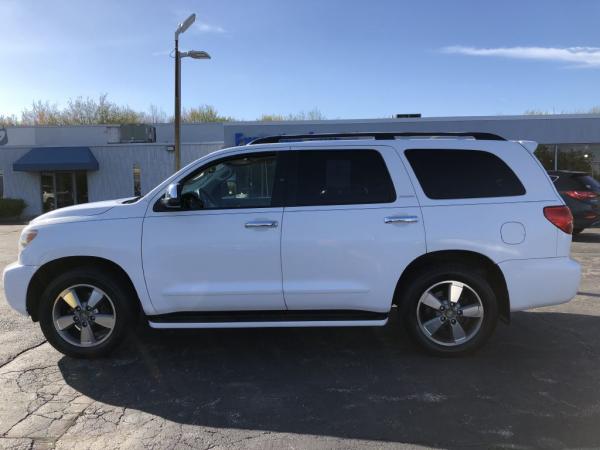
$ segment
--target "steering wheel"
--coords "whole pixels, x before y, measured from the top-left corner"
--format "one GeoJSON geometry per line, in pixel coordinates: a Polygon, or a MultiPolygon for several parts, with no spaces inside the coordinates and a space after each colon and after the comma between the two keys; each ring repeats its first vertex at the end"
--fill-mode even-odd
{"type": "Polygon", "coordinates": [[[203,206],[204,208],[208,207],[210,208],[215,207],[218,205],[217,204],[210,194],[205,190],[201,188],[197,190],[197,193],[198,197],[201,202],[203,202],[203,206]]]}
{"type": "Polygon", "coordinates": [[[202,209],[205,207],[203,202],[201,198],[194,192],[187,192],[181,195],[181,204],[183,210],[197,210],[202,209]]]}

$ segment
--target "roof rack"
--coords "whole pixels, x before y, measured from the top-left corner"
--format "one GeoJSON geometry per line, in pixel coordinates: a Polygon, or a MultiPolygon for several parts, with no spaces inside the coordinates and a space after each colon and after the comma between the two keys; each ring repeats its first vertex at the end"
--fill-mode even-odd
{"type": "Polygon", "coordinates": [[[506,139],[495,134],[483,132],[351,132],[347,133],[326,133],[278,135],[264,137],[255,139],[246,145],[250,145],[311,140],[328,140],[343,139],[366,138],[370,137],[376,140],[393,140],[397,137],[470,137],[476,140],[488,140],[505,141],[506,139]]]}

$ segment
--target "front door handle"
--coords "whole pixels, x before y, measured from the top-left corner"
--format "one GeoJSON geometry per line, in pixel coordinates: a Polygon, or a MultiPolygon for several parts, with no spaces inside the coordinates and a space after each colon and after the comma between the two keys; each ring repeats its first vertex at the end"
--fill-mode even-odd
{"type": "Polygon", "coordinates": [[[384,218],[384,222],[387,224],[394,223],[411,223],[418,222],[418,217],[416,216],[390,216],[384,218]]]}
{"type": "Polygon", "coordinates": [[[278,226],[278,221],[258,220],[257,221],[253,221],[245,223],[245,227],[248,228],[260,228],[265,227],[274,228],[278,226]]]}

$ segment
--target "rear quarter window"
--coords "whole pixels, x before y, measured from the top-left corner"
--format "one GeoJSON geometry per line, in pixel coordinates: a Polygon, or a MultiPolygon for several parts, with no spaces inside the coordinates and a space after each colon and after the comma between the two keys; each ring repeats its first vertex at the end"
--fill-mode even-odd
{"type": "Polygon", "coordinates": [[[524,186],[510,167],[500,158],[489,152],[477,150],[420,149],[409,149],[404,152],[426,196],[432,199],[458,199],[519,196],[526,194],[524,186]]]}

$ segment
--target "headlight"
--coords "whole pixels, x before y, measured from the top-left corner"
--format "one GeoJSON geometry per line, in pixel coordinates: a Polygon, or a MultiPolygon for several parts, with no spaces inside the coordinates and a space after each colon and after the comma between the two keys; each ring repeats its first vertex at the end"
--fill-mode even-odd
{"type": "Polygon", "coordinates": [[[19,244],[19,248],[20,252],[22,250],[33,241],[38,234],[38,230],[25,230],[27,231],[23,231],[20,237],[19,244]]]}

